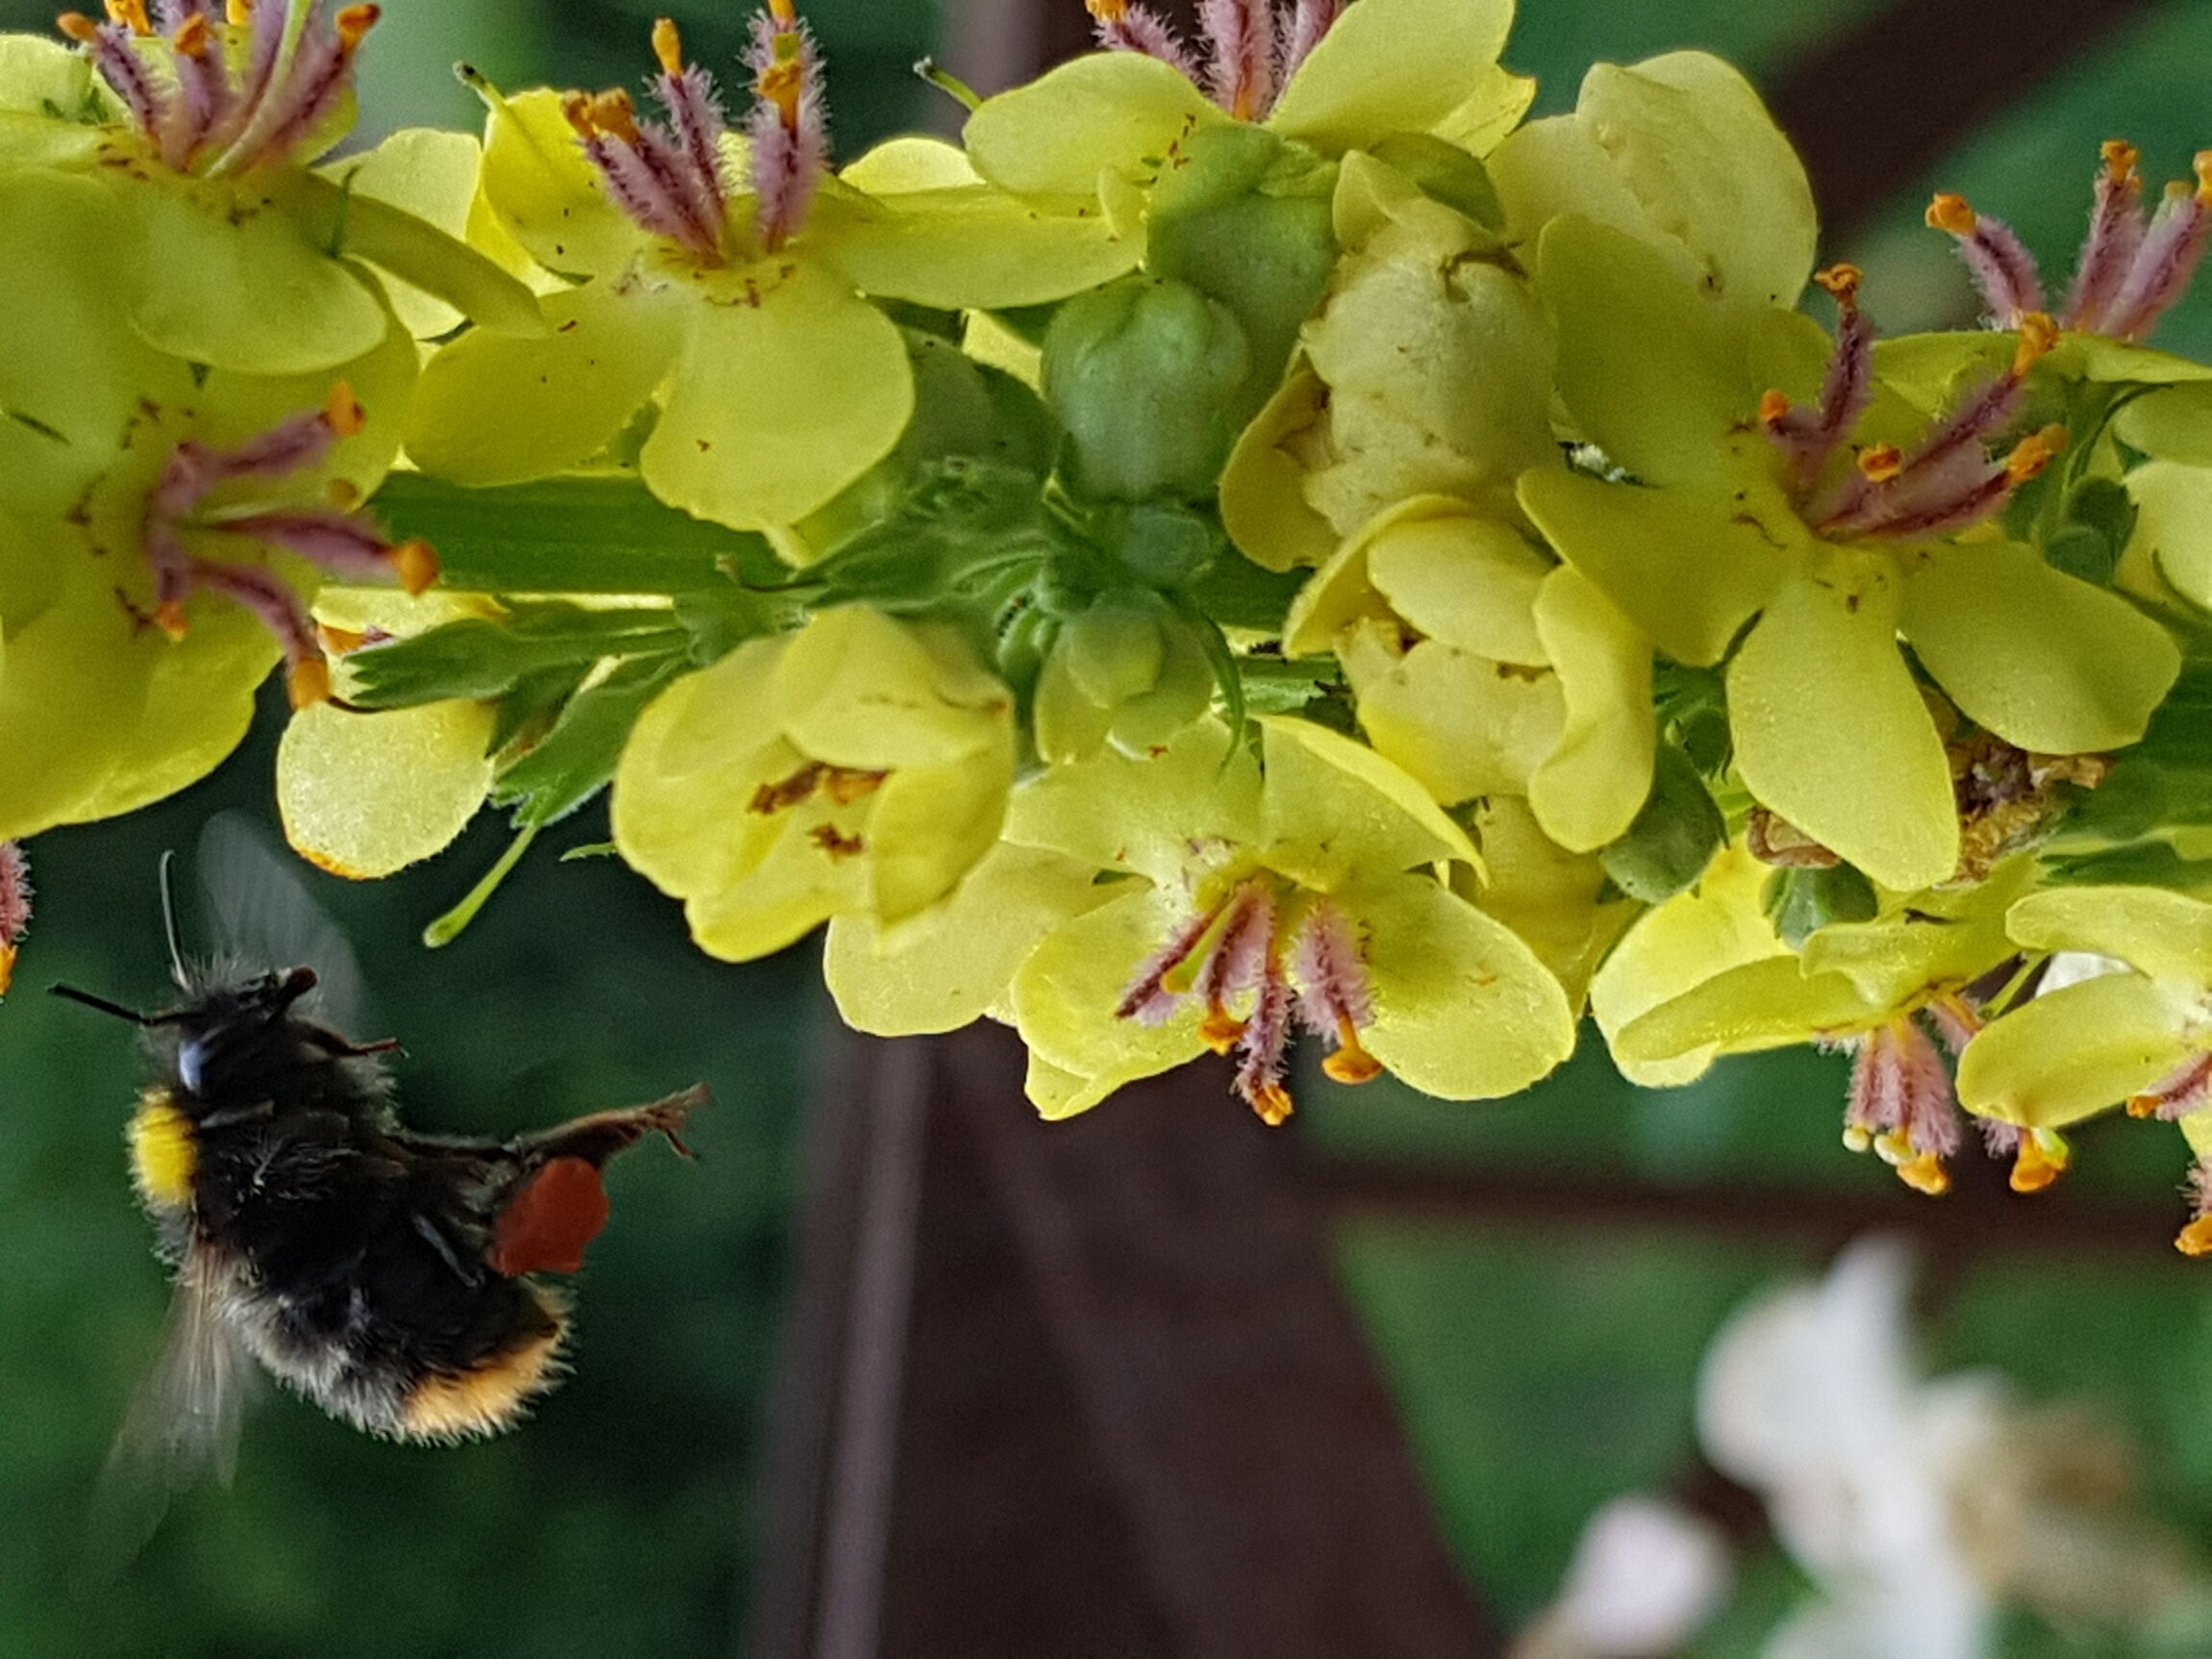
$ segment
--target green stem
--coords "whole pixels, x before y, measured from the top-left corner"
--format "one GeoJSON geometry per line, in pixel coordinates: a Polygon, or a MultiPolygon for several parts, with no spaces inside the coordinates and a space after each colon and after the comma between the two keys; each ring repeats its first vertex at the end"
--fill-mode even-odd
{"type": "Polygon", "coordinates": [[[984,99],[971,87],[938,63],[934,58],[925,56],[913,65],[914,73],[932,86],[946,93],[971,113],[979,108],[984,99]]]}
{"type": "Polygon", "coordinates": [[[518,833],[507,850],[460,903],[426,926],[422,936],[424,946],[435,949],[452,943],[473,920],[505,879],[518,865],[540,831],[534,824],[518,833]]]}

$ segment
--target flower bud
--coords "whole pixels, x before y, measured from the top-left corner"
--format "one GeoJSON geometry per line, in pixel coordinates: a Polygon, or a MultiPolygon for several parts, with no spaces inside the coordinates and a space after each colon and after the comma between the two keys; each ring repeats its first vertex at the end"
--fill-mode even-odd
{"type": "Polygon", "coordinates": [[[1199,496],[1210,491],[1238,430],[1237,403],[1252,362],[1244,332],[1230,310],[1185,283],[1134,274],[1070,300],[1061,309],[1046,337],[1043,369],[1044,398],[1067,431],[1064,473],[1078,494],[1139,501],[1164,495],[1199,496]]]}

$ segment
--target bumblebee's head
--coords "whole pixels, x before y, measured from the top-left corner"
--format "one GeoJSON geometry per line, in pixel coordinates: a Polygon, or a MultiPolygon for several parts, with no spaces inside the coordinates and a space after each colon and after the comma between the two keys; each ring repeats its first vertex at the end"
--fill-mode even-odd
{"type": "Polygon", "coordinates": [[[290,1010],[318,983],[313,970],[303,967],[207,988],[195,1001],[147,1022],[154,1027],[174,1027],[174,1068],[186,1091],[204,1099],[224,1096],[267,1076],[268,1071],[296,1064],[296,1040],[291,1029],[290,1010]]]}

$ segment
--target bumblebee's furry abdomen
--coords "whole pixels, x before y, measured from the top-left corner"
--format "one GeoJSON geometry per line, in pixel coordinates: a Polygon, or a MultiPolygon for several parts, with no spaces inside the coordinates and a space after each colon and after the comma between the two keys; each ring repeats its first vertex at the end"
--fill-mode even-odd
{"type": "Polygon", "coordinates": [[[488,1159],[427,1160],[337,1114],[311,1110],[252,1125],[250,1133],[203,1136],[194,1248],[219,1252],[226,1261],[231,1314],[249,1349],[273,1373],[336,1415],[374,1433],[405,1439],[457,1438],[495,1431],[513,1421],[532,1396],[553,1384],[566,1326],[566,1305],[547,1286],[497,1273],[485,1262],[485,1245],[501,1183],[487,1177],[488,1159]]]}

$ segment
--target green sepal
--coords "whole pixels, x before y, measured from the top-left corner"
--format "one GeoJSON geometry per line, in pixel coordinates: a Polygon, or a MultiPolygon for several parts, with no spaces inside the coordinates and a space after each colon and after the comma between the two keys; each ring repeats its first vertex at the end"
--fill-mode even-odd
{"type": "Polygon", "coordinates": [[[1696,884],[1727,839],[1725,819],[1691,758],[1672,742],[1661,742],[1656,750],[1651,792],[1623,836],[1600,851],[1600,863],[1611,881],[1623,894],[1648,904],[1658,904],[1696,884]]]}
{"type": "Polygon", "coordinates": [[[786,568],[762,537],[695,518],[658,500],[632,473],[562,477],[506,486],[469,489],[416,472],[393,472],[379,490],[372,504],[396,540],[422,537],[439,550],[444,588],[465,591],[546,593],[672,594],[723,586],[732,578],[761,585],[781,578],[786,568]]]}
{"type": "Polygon", "coordinates": [[[684,652],[689,638],[667,607],[589,609],[556,601],[516,606],[504,619],[465,618],[411,638],[355,651],[346,660],[358,682],[352,699],[366,708],[396,708],[451,698],[486,699],[507,695],[526,677],[562,665],[587,664],[608,657],[684,652]]]}
{"type": "Polygon", "coordinates": [[[2126,886],[2159,888],[2199,896],[2212,895],[2212,861],[2185,859],[2171,843],[2152,841],[2093,853],[2049,855],[2044,861],[2045,879],[2055,885],[2126,886]]]}
{"type": "MultiPolygon", "coordinates": [[[[1295,715],[1314,718],[1317,705],[1347,695],[1339,666],[1330,658],[1291,661],[1276,657],[1245,657],[1239,659],[1238,666],[1245,706],[1252,715],[1295,715]]],[[[1334,725],[1340,723],[1332,719],[1322,723],[1334,725]]]]}
{"type": "Polygon", "coordinates": [[[2060,835],[2068,839],[2080,836],[2107,842],[2128,842],[2166,827],[2212,823],[2212,661],[2195,656],[2185,660],[2180,677],[2151,717],[2142,741],[2119,753],[2112,775],[2096,790],[2076,793],[2060,835]]]}
{"type": "Polygon", "coordinates": [[[1271,572],[1240,554],[1223,553],[1183,588],[1194,604],[1222,626],[1281,637],[1293,603],[1311,572],[1302,568],[1271,572]]]}
{"type": "Polygon", "coordinates": [[[1229,729],[1231,756],[1240,751],[1246,732],[1249,713],[1246,702],[1241,661],[1233,651],[1219,622],[1199,609],[1188,593],[1180,591],[1168,595],[1173,607],[1193,628],[1212,668],[1222,699],[1224,716],[1229,729]]]}
{"type": "Polygon", "coordinates": [[[1879,914],[1879,900],[1873,884],[1864,873],[1848,864],[1823,868],[1777,867],[1760,893],[1762,908],[1782,941],[1794,950],[1800,949],[1814,934],[1832,923],[1871,921],[1879,914]]]}
{"type": "Polygon", "coordinates": [[[930,607],[992,572],[1041,559],[1056,544],[1055,533],[1043,511],[1038,476],[1025,468],[954,456],[922,465],[907,494],[887,516],[858,533],[786,587],[804,591],[811,607],[817,610],[843,603],[865,602],[896,612],[930,607]]]}
{"type": "Polygon", "coordinates": [[[1412,180],[1423,192],[1494,234],[1503,235],[1507,215],[1488,170],[1478,159],[1457,145],[1429,134],[1399,133],[1388,135],[1370,147],[1370,153],[1412,180]]]}
{"type": "Polygon", "coordinates": [[[486,744],[486,754],[496,756],[515,746],[531,744],[545,733],[592,668],[591,661],[581,661],[556,665],[522,676],[496,704],[492,728],[486,744]]]}
{"type": "Polygon", "coordinates": [[[354,191],[348,181],[302,171],[282,186],[287,206],[308,235],[334,255],[364,259],[454,307],[479,325],[502,333],[540,337],[548,331],[535,293],[524,284],[475,248],[396,206],[354,191]]]}
{"type": "Polygon", "coordinates": [[[605,680],[573,695],[547,735],[500,774],[490,796],[494,805],[515,807],[513,823],[518,831],[544,827],[580,807],[610,781],[623,745],[643,708],[675,675],[691,666],[684,655],[671,653],[623,664],[605,680]]]}

